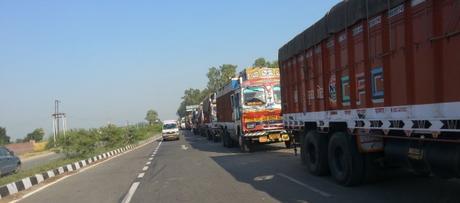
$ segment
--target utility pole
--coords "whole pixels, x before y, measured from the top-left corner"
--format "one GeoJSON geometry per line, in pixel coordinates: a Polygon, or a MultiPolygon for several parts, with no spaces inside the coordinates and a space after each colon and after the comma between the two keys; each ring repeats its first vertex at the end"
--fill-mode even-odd
{"type": "Polygon", "coordinates": [[[60,136],[59,135],[61,132],[61,130],[64,136],[67,129],[66,114],[64,113],[59,112],[59,103],[61,103],[61,101],[57,100],[55,100],[55,111],[52,115],[53,119],[53,133],[54,145],[56,142],[56,136],[60,136]],[[62,127],[61,129],[61,125],[62,123],[62,127]]]}

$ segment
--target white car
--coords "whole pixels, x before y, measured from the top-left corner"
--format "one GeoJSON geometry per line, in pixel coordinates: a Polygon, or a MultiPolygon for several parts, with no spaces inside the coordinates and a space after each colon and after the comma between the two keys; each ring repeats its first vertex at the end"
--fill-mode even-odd
{"type": "Polygon", "coordinates": [[[162,136],[163,140],[179,140],[179,135],[180,135],[178,126],[176,121],[174,120],[168,120],[163,122],[162,132],[162,136]]]}

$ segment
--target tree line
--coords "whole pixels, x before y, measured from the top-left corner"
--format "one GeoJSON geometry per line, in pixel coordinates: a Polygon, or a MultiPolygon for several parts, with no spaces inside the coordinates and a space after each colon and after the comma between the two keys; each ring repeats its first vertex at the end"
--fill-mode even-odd
{"type": "MultiPolygon", "coordinates": [[[[213,67],[209,68],[207,74],[208,81],[206,87],[202,90],[194,88],[189,88],[184,91],[184,94],[181,98],[182,100],[180,104],[176,113],[180,117],[184,117],[186,114],[186,106],[192,105],[196,105],[203,101],[205,97],[216,91],[225,85],[230,81],[232,77],[236,76],[236,72],[237,66],[232,64],[224,64],[217,67],[213,67]]],[[[271,62],[262,57],[255,59],[252,67],[260,67],[279,68],[277,60],[271,62]]]]}
{"type": "MultiPolygon", "coordinates": [[[[43,128],[38,128],[29,133],[23,138],[19,138],[14,141],[15,143],[19,143],[28,142],[32,140],[38,142],[42,141],[45,135],[45,132],[43,128]]],[[[7,135],[7,133],[6,128],[2,127],[0,127],[0,145],[4,145],[12,143],[10,136],[7,135]]]]}
{"type": "MultiPolygon", "coordinates": [[[[5,127],[0,127],[0,146],[12,143],[12,142],[19,143],[29,142],[29,141],[33,140],[37,142],[43,141],[45,136],[45,132],[43,128],[38,128],[29,133],[23,138],[19,138],[14,141],[12,141],[10,136],[7,135],[7,131],[5,127]]],[[[152,110],[148,110],[145,119],[148,123],[152,126],[161,122],[158,115],[157,111],[150,109],[152,110]]]]}

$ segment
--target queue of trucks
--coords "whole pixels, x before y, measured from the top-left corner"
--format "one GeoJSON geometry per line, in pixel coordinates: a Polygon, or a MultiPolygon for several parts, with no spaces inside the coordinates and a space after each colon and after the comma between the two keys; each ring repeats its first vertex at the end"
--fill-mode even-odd
{"type": "Polygon", "coordinates": [[[243,152],[251,151],[253,144],[260,143],[285,142],[288,147],[293,143],[301,148],[301,162],[306,165],[310,173],[319,176],[330,175],[340,184],[348,186],[356,185],[375,178],[378,173],[388,167],[405,167],[422,176],[433,175],[446,178],[460,178],[460,90],[460,51],[460,0],[347,0],[337,4],[322,18],[279,49],[278,58],[280,69],[258,68],[247,68],[225,86],[205,99],[197,110],[197,126],[199,133],[215,141],[220,139],[225,147],[239,146],[243,152]]]}
{"type": "Polygon", "coordinates": [[[194,126],[197,126],[197,134],[201,134],[211,140],[217,141],[221,140],[224,147],[230,147],[239,146],[242,152],[250,152],[255,144],[263,144],[279,142],[284,142],[288,148],[291,142],[290,138],[287,132],[284,128],[281,112],[281,90],[279,78],[279,69],[262,67],[252,67],[244,70],[236,77],[232,78],[230,82],[216,92],[210,95],[203,100],[195,111],[196,118],[194,126]]]}

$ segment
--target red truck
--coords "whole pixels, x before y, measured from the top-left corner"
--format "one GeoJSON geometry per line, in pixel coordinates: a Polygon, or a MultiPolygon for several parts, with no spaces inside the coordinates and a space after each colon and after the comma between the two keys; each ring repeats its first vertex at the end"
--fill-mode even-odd
{"type": "Polygon", "coordinates": [[[290,144],[289,136],[284,129],[281,114],[281,96],[279,82],[279,69],[269,68],[247,68],[242,72],[228,84],[217,92],[216,97],[217,120],[216,125],[220,129],[216,133],[222,138],[222,142],[225,147],[230,147],[238,145],[243,152],[250,152],[253,144],[262,143],[285,142],[288,147],[290,144]]]}
{"type": "Polygon", "coordinates": [[[220,138],[218,133],[219,127],[216,122],[217,122],[216,101],[216,94],[214,93],[205,98],[202,102],[201,105],[202,106],[203,122],[200,132],[201,132],[202,136],[207,137],[208,140],[212,140],[215,142],[219,141],[220,138]]]}
{"type": "Polygon", "coordinates": [[[373,1],[357,0],[349,0],[338,3],[320,20],[290,41],[279,50],[284,124],[287,130],[301,143],[301,158],[311,173],[317,175],[325,175],[330,173],[339,184],[348,185],[360,184],[388,165],[406,167],[421,175],[434,175],[449,178],[460,177],[460,93],[459,89],[460,85],[460,4],[458,0],[377,0],[373,1]]]}

